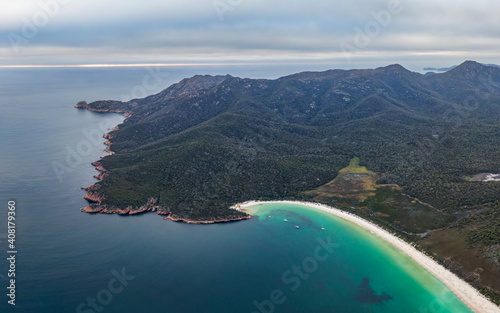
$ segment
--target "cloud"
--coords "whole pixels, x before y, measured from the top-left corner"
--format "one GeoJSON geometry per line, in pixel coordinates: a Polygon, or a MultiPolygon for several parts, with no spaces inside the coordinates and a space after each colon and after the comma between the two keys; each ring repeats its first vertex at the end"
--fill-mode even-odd
{"type": "Polygon", "coordinates": [[[428,56],[445,54],[489,58],[492,63],[499,58],[500,21],[495,14],[500,11],[500,3],[486,0],[464,1],[400,0],[400,12],[389,16],[386,25],[381,25],[378,31],[373,26],[381,12],[399,0],[376,0],[340,1],[320,0],[306,2],[302,0],[192,0],[188,1],[140,0],[77,1],[73,0],[28,0],[22,1],[6,0],[0,13],[0,63],[21,64],[34,63],[41,64],[58,60],[81,63],[89,61],[110,62],[192,60],[253,60],[257,58],[263,60],[295,59],[342,58],[342,44],[356,47],[355,58],[387,56],[428,56]],[[355,45],[360,36],[370,34],[370,25],[374,36],[369,36],[369,44],[355,45]],[[34,25],[37,34],[26,37],[27,23],[34,25]],[[17,38],[17,49],[12,49],[12,38],[17,38]],[[43,13],[48,18],[43,21],[43,13]]]}

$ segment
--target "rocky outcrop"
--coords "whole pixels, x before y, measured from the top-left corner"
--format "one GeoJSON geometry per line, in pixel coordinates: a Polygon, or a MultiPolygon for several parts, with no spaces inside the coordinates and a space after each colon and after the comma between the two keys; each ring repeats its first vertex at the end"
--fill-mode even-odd
{"type": "Polygon", "coordinates": [[[100,174],[92,176],[95,178],[101,181],[102,180],[109,175],[108,172],[101,172],[100,174]]]}
{"type": "Polygon", "coordinates": [[[128,107],[125,103],[118,101],[113,101],[109,100],[107,101],[102,101],[96,102],[89,104],[85,101],[81,101],[76,104],[75,108],[85,109],[91,111],[101,113],[116,113],[121,114],[128,119],[132,115],[132,111],[122,108],[118,107],[128,107]]]}
{"type": "Polygon", "coordinates": [[[100,162],[101,161],[94,161],[96,162],[92,162],[91,165],[93,165],[97,171],[104,172],[106,171],[100,162]]]}
{"type": "Polygon", "coordinates": [[[95,184],[88,187],[85,187],[81,188],[82,190],[89,191],[94,191],[98,189],[100,187],[95,184]]]}
{"type": "Polygon", "coordinates": [[[129,206],[125,208],[120,208],[110,205],[106,204],[102,204],[103,197],[99,197],[98,195],[93,192],[89,192],[84,198],[94,203],[89,204],[89,205],[81,210],[82,212],[89,213],[115,214],[124,215],[134,215],[149,212],[162,212],[157,214],[164,215],[169,213],[164,211],[166,209],[157,204],[159,203],[157,198],[151,198],[143,205],[139,207],[135,207],[129,206]]]}
{"type": "Polygon", "coordinates": [[[145,204],[139,207],[135,207],[129,206],[123,209],[107,204],[102,204],[104,197],[92,189],[83,197],[92,203],[80,210],[85,213],[95,214],[99,213],[104,214],[135,215],[150,212],[155,212],[159,215],[166,215],[165,220],[170,220],[176,222],[182,222],[190,224],[210,224],[230,222],[240,221],[252,218],[254,217],[249,215],[245,216],[224,219],[208,220],[191,220],[186,218],[174,216],[171,211],[158,204],[158,198],[149,198],[145,204]]]}
{"type": "Polygon", "coordinates": [[[82,212],[89,213],[102,213],[103,209],[103,206],[98,205],[94,204],[89,204],[89,205],[81,209],[82,212]]]}
{"type": "Polygon", "coordinates": [[[110,147],[107,147],[104,149],[104,153],[105,152],[111,155],[115,154],[116,153],[112,151],[111,152],[110,147]]]}
{"type": "Polygon", "coordinates": [[[209,224],[222,223],[240,221],[250,219],[254,217],[250,215],[245,216],[232,218],[213,220],[192,220],[184,218],[178,217],[173,216],[172,214],[168,214],[164,219],[165,220],[170,220],[176,222],[182,222],[190,224],[209,224]]]}
{"type": "Polygon", "coordinates": [[[105,197],[97,192],[95,188],[94,190],[88,191],[84,198],[85,199],[90,202],[94,203],[98,203],[100,204],[105,198],[105,197]]]}
{"type": "MultiPolygon", "coordinates": [[[[107,133],[103,135],[103,139],[104,138],[109,140],[107,142],[115,136],[111,135],[113,134],[107,133]]],[[[113,130],[115,129],[110,129],[113,130]]]]}

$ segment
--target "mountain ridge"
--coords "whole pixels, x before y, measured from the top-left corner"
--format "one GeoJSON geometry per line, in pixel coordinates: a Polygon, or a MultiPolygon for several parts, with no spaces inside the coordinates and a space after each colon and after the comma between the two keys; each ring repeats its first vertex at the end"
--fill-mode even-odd
{"type": "Polygon", "coordinates": [[[228,75],[217,76],[199,75],[182,80],[155,95],[125,102],[113,101],[79,102],[76,107],[102,112],[123,113],[127,118],[118,128],[106,134],[107,144],[114,153],[94,163],[99,172],[97,183],[85,189],[90,203],[83,211],[93,213],[135,214],[152,211],[172,220],[196,223],[212,223],[250,218],[243,213],[229,208],[233,205],[248,200],[294,200],[319,201],[360,215],[425,247],[452,270],[493,298],[500,302],[500,240],[500,182],[473,182],[468,178],[483,173],[500,173],[500,68],[485,66],[473,61],[467,61],[448,72],[432,75],[424,75],[409,71],[397,64],[366,70],[330,70],[322,72],[302,72],[271,80],[241,78],[228,75]],[[351,194],[350,187],[360,183],[356,180],[328,185],[350,161],[357,156],[364,167],[377,174],[376,190],[356,203],[345,196],[351,194]],[[448,236],[460,243],[461,249],[450,252],[446,244],[448,236]],[[339,189],[343,192],[324,196],[326,191],[339,189]],[[425,239],[413,233],[425,231],[425,239]],[[383,186],[399,186],[396,190],[383,186]]]}
{"type": "MultiPolygon", "coordinates": [[[[500,69],[491,67],[487,69],[481,64],[471,61],[467,61],[450,72],[428,76],[409,71],[397,64],[370,70],[330,70],[322,72],[304,72],[282,77],[275,80],[261,80],[244,79],[228,75],[222,76],[197,75],[173,85],[154,95],[141,99],[134,99],[127,102],[111,101],[98,101],[88,104],[80,101],[76,107],[102,112],[115,112],[125,114],[127,118],[118,131],[112,131],[108,136],[113,152],[119,154],[104,159],[119,158],[120,153],[132,152],[146,145],[151,145],[194,128],[210,124],[212,119],[226,114],[226,118],[236,119],[232,114],[258,117],[270,123],[293,128],[318,127],[327,129],[333,127],[351,129],[355,123],[363,123],[374,129],[379,129],[381,125],[390,125],[399,129],[404,136],[412,137],[409,125],[429,126],[436,115],[444,115],[450,112],[460,118],[471,110],[460,100],[478,96],[478,92],[488,92],[488,98],[497,100],[500,94],[500,69]],[[487,89],[480,85],[480,75],[487,75],[490,79],[487,89]],[[450,80],[454,87],[448,89],[450,80]],[[461,89],[458,94],[454,88],[461,89]]],[[[482,113],[481,120],[499,121],[499,113],[491,114],[492,105],[474,108],[474,114],[482,113]]],[[[452,126],[457,121],[450,118],[435,128],[440,129],[452,126]]],[[[372,136],[367,134],[367,141],[372,136]]]]}

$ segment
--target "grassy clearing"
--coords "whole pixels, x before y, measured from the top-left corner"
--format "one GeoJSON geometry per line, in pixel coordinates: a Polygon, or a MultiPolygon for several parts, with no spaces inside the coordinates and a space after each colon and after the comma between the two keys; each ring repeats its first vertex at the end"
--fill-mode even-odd
{"type": "Polygon", "coordinates": [[[339,173],[356,173],[360,174],[365,173],[369,174],[374,172],[368,170],[366,167],[362,166],[359,165],[360,159],[357,157],[355,157],[351,159],[349,165],[345,168],[339,171],[339,173]]]}
{"type": "Polygon", "coordinates": [[[305,194],[317,201],[330,202],[334,205],[338,204],[349,207],[353,207],[364,214],[369,215],[392,225],[397,229],[401,230],[408,233],[423,233],[428,230],[444,227],[456,220],[456,216],[442,213],[431,206],[402,193],[400,186],[393,184],[377,184],[377,181],[385,175],[368,170],[366,167],[359,165],[360,159],[356,157],[350,160],[349,166],[340,170],[336,178],[326,184],[305,194]]]}

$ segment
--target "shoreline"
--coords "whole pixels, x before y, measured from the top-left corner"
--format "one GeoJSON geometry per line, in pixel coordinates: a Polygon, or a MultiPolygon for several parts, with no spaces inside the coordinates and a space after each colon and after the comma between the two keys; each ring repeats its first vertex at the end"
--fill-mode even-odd
{"type": "Polygon", "coordinates": [[[227,219],[213,220],[200,220],[200,221],[181,218],[172,217],[170,213],[163,219],[166,220],[170,220],[174,222],[180,222],[188,224],[210,224],[227,223],[241,221],[253,218],[255,216],[249,215],[241,217],[227,219]]]}
{"type": "Polygon", "coordinates": [[[136,212],[131,212],[129,208],[121,210],[122,209],[114,209],[109,212],[105,212],[106,208],[101,206],[100,205],[104,197],[97,192],[100,186],[97,184],[110,174],[102,165],[100,161],[107,156],[115,154],[115,152],[111,150],[111,140],[114,136],[110,134],[113,130],[118,130],[120,125],[122,125],[131,115],[131,113],[126,111],[106,109],[94,109],[89,106],[86,101],[79,101],[74,107],[78,109],[82,109],[99,113],[114,113],[123,115],[126,119],[112,128],[108,129],[108,132],[104,133],[102,137],[107,140],[103,144],[106,148],[102,151],[107,154],[99,158],[101,159],[91,163],[91,164],[99,174],[92,176],[98,180],[97,182],[88,187],[84,187],[80,188],[88,192],[82,197],[91,203],[99,204],[98,208],[92,206],[91,204],[81,209],[82,212],[89,213],[114,213],[122,215],[131,214],[139,214],[148,210],[140,210],[136,212]]]}
{"type": "Polygon", "coordinates": [[[320,210],[349,221],[369,231],[390,244],[408,256],[425,269],[432,275],[439,280],[446,286],[465,304],[475,313],[500,313],[500,308],[489,300],[477,290],[428,256],[423,253],[410,244],[373,223],[362,218],[354,214],[347,212],[322,204],[310,202],[294,201],[288,201],[249,201],[232,206],[234,209],[244,211],[248,208],[261,204],[274,204],[284,203],[301,205],[320,210]]]}
{"type": "Polygon", "coordinates": [[[167,216],[162,219],[182,223],[203,225],[234,222],[241,221],[253,218],[255,216],[249,215],[238,217],[224,219],[210,220],[193,220],[185,218],[172,216],[171,212],[166,211],[162,208],[158,206],[154,206],[146,205],[141,207],[137,210],[134,210],[130,207],[123,209],[109,207],[105,205],[99,205],[95,207],[89,205],[81,209],[81,212],[92,214],[115,214],[123,216],[128,216],[144,214],[149,213],[154,213],[165,216],[167,216]]]}
{"type": "Polygon", "coordinates": [[[131,112],[129,111],[113,109],[97,109],[90,107],[86,101],[79,101],[74,107],[78,109],[83,109],[94,112],[99,113],[115,113],[120,114],[127,118],[131,117],[131,112]]]}
{"type": "Polygon", "coordinates": [[[132,116],[130,111],[106,109],[93,109],[84,101],[76,103],[75,108],[100,113],[114,113],[123,115],[125,119],[123,122],[110,129],[102,137],[107,140],[103,143],[105,147],[104,152],[108,154],[90,164],[100,173],[94,176],[98,181],[90,186],[81,188],[88,192],[82,197],[90,203],[85,207],[81,209],[81,212],[92,214],[106,214],[131,215],[135,215],[154,212],[158,215],[166,215],[165,220],[170,220],[174,222],[182,222],[188,224],[210,224],[234,222],[253,218],[252,214],[240,217],[214,220],[192,220],[185,218],[172,216],[171,212],[157,204],[157,199],[151,198],[145,204],[138,208],[128,207],[123,209],[101,204],[104,197],[98,191],[100,187],[98,183],[108,176],[109,172],[103,167],[100,161],[107,156],[115,154],[111,149],[113,136],[110,132],[118,129],[126,120],[132,116]]]}

